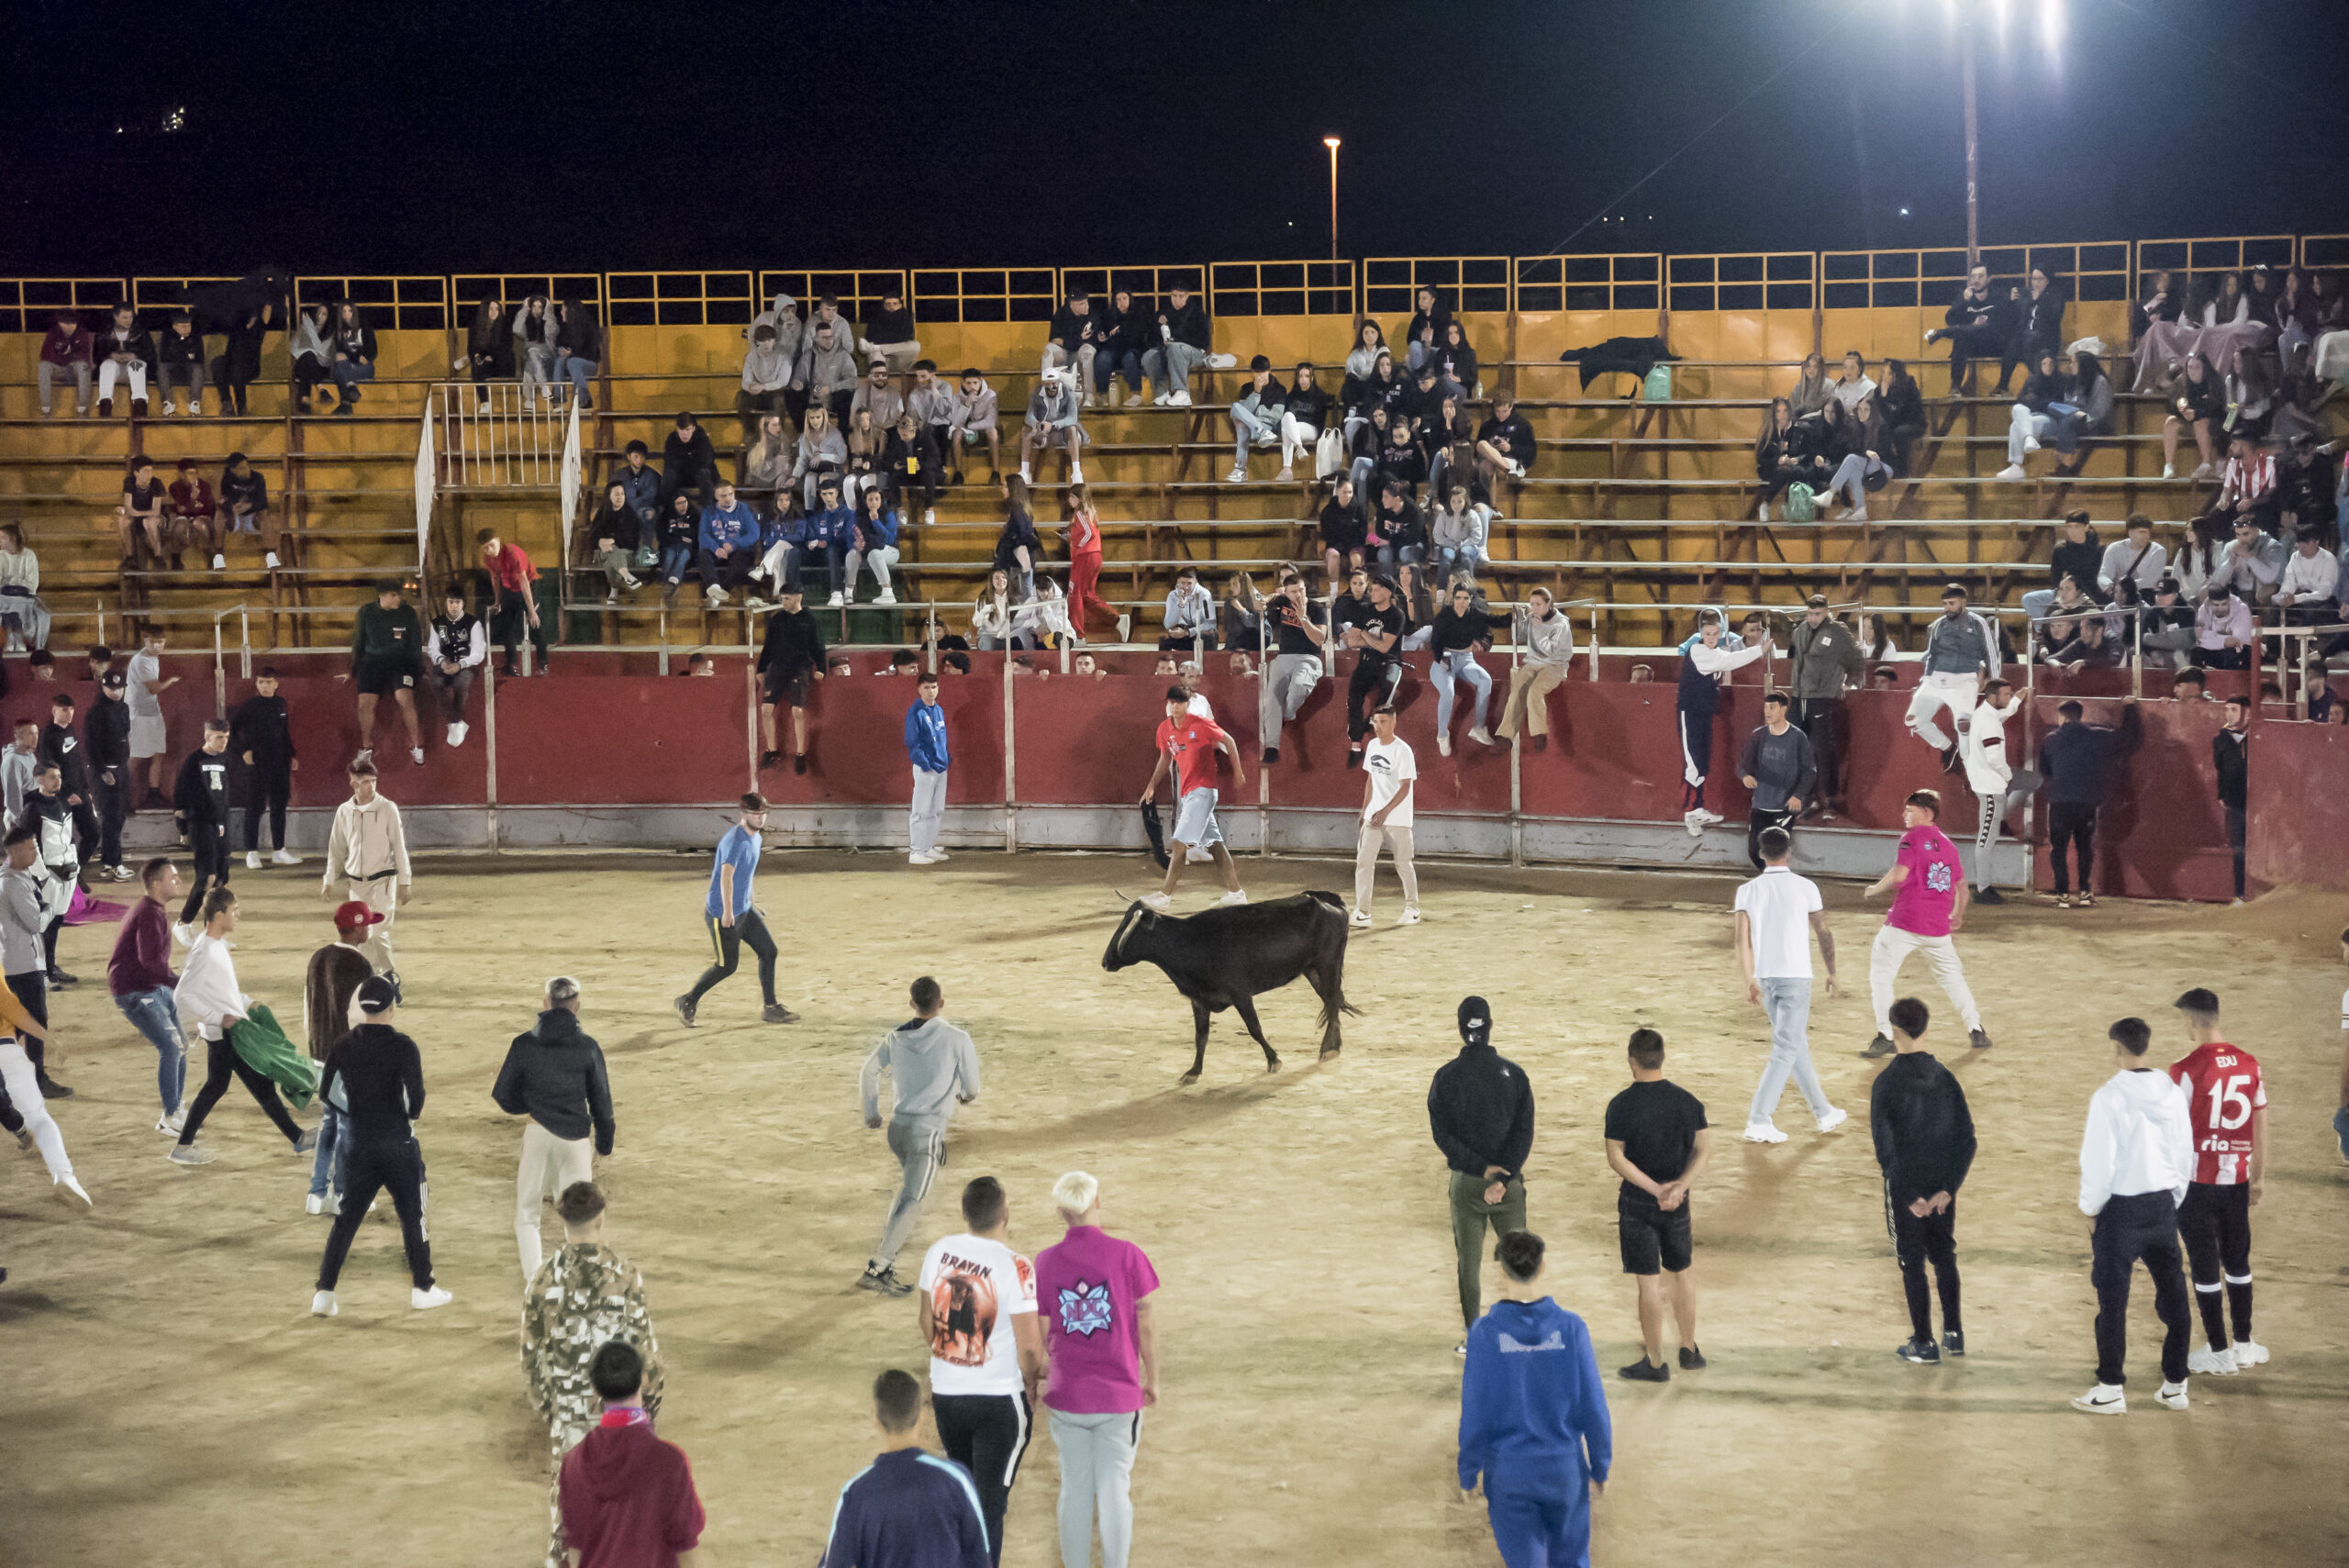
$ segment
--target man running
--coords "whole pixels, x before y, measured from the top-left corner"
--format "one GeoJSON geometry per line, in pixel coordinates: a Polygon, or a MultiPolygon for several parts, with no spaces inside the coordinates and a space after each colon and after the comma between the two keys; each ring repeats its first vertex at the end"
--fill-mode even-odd
{"type": "Polygon", "coordinates": [[[2270,1360],[2267,1349],[2252,1339],[2251,1210],[2261,1200],[2267,1146],[2267,1102],[2258,1060],[2223,1039],[2217,995],[2209,990],[2195,987],[2174,1004],[2196,1049],[2168,1068],[2168,1074],[2188,1095],[2196,1165],[2177,1218],[2208,1347],[2188,1355],[2191,1372],[2225,1374],[2244,1371],[2270,1360]],[[2233,1343],[2228,1343],[2228,1313],[2232,1318],[2233,1343]]]}
{"type": "Polygon", "coordinates": [[[206,1119],[233,1079],[241,1080],[264,1113],[300,1154],[315,1151],[317,1135],[299,1128],[284,1107],[274,1083],[243,1060],[228,1038],[229,1028],[245,1019],[253,1002],[239,986],[228,940],[238,927],[239,911],[234,892],[221,885],[208,894],[203,912],[204,929],[192,941],[173,998],[183,1018],[194,1021],[207,1048],[206,1077],[188,1111],[178,1140],[169,1155],[173,1162],[188,1166],[210,1162],[217,1155],[195,1143],[206,1119]]]}
{"type": "Polygon", "coordinates": [[[1831,1132],[1847,1119],[1847,1113],[1830,1104],[1812,1064],[1807,1040],[1813,978],[1809,948],[1814,933],[1827,971],[1826,994],[1836,993],[1835,948],[1816,883],[1790,871],[1791,835],[1786,825],[1765,827],[1757,837],[1763,873],[1740,885],[1734,896],[1735,940],[1749,1003],[1760,1003],[1772,1025],[1772,1050],[1749,1111],[1743,1137],[1750,1143],[1784,1143],[1787,1134],[1775,1127],[1775,1112],[1790,1074],[1812,1114],[1819,1132],[1831,1132]]]}
{"type": "Polygon", "coordinates": [[[1890,1018],[1898,1056],[1880,1072],[1871,1091],[1871,1122],[1875,1151],[1885,1183],[1886,1213],[1911,1319],[1912,1336],[1895,1353],[1911,1364],[1936,1364],[1944,1351],[1954,1358],[1965,1354],[1960,1311],[1960,1280],[1954,1251],[1954,1199],[1976,1151],[1976,1140],[1965,1097],[1954,1074],[1921,1047],[1930,1015],[1921,1000],[1905,997],[1892,1006],[1890,1018]],[[1936,1345],[1925,1281],[1925,1263],[1931,1259],[1943,1313],[1944,1338],[1936,1345]]]}
{"type": "Polygon", "coordinates": [[[348,1186],[326,1244],[311,1307],[312,1314],[329,1318],[340,1313],[335,1285],[359,1226],[380,1190],[388,1189],[400,1227],[412,1281],[411,1307],[425,1311],[451,1302],[451,1293],[435,1284],[425,1226],[426,1168],[410,1124],[421,1112],[425,1096],[420,1053],[414,1040],[398,1029],[395,986],[380,974],[361,985],[356,1001],[364,1021],[343,1036],[329,1052],[320,1080],[320,1098],[342,1101],[350,1145],[345,1157],[348,1186]]]}
{"type": "Polygon", "coordinates": [[[1893,904],[1871,947],[1870,979],[1876,1033],[1863,1055],[1876,1058],[1893,1053],[1889,1018],[1895,982],[1908,956],[1922,950],[1935,975],[1968,1029],[1970,1046],[1979,1050],[1991,1046],[1954,947],[1953,934],[1961,929],[1969,898],[1956,849],[1938,825],[1940,795],[1929,788],[1909,795],[1903,807],[1904,832],[1895,864],[1863,894],[1868,899],[1891,892],[1893,904]]]}
{"type": "Polygon", "coordinates": [[[2079,1208],[2093,1218],[2091,1281],[2099,1296],[2095,1330],[2098,1364],[2096,1387],[2070,1402],[2076,1410],[2098,1415],[2125,1415],[2124,1371],[2128,1299],[2134,1265],[2143,1259],[2154,1284],[2155,1311],[2165,1329],[2157,1402],[2171,1409],[2187,1409],[2190,1319],[2178,1233],[2178,1203],[2189,1190],[2196,1165],[2191,1113],[2184,1089],[2145,1062],[2152,1030],[2143,1018],[2119,1019],[2109,1031],[2118,1071],[2092,1096],[2080,1153],[2079,1208]]]}
{"type": "Polygon", "coordinates": [[[390,938],[395,913],[411,900],[413,877],[398,806],[378,792],[378,773],[371,756],[362,751],[346,770],[351,795],[338,806],[331,827],[321,896],[364,903],[375,915],[363,949],[375,973],[400,984],[390,938]]]}
{"type": "Polygon", "coordinates": [[[762,1022],[784,1024],[797,1022],[799,1016],[777,1002],[775,989],[776,947],[755,904],[753,882],[761,853],[768,807],[763,796],[753,791],[740,797],[738,821],[719,840],[704,908],[715,960],[688,992],[673,1004],[683,1025],[696,1026],[697,1006],[704,994],[736,973],[742,946],[748,945],[757,959],[763,1006],[762,1022]]]}
{"type": "Polygon", "coordinates": [[[911,1234],[944,1153],[944,1137],[955,1106],[974,1100],[980,1092],[979,1062],[968,1033],[942,1020],[942,990],[933,977],[921,976],[909,988],[915,1018],[888,1033],[866,1059],[858,1075],[860,1098],[866,1127],[880,1129],[879,1083],[883,1072],[890,1073],[894,1104],[887,1128],[887,1144],[901,1166],[901,1184],[878,1243],[859,1283],[860,1288],[900,1297],[914,1288],[894,1274],[894,1260],[911,1234]]]}
{"type": "Polygon", "coordinates": [[[1140,798],[1148,806],[1172,764],[1176,780],[1177,815],[1163,888],[1144,895],[1141,902],[1155,911],[1169,910],[1193,847],[1208,849],[1228,888],[1219,905],[1241,905],[1248,902],[1215,816],[1219,793],[1215,786],[1214,754],[1218,750],[1230,756],[1237,789],[1247,781],[1238,747],[1222,728],[1190,710],[1191,694],[1181,684],[1167,687],[1164,699],[1165,717],[1156,733],[1156,760],[1151,778],[1140,798]]]}

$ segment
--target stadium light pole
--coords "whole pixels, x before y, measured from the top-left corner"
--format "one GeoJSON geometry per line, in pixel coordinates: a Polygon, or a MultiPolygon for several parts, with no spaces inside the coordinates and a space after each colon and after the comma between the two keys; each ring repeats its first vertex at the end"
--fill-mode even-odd
{"type": "MultiPolygon", "coordinates": [[[[1944,9],[1958,34],[1964,114],[1966,202],[1967,251],[1969,265],[1979,261],[1978,211],[1978,161],[1976,28],[1978,14],[1987,8],[2002,44],[2005,40],[2012,0],[1943,0],[1944,9]]],[[[2040,40],[2051,60],[2056,57],[2065,28],[2062,0],[2037,0],[2040,40]]]]}
{"type": "Polygon", "coordinates": [[[1339,259],[1337,212],[1337,173],[1338,153],[1341,139],[1336,136],[1325,136],[1322,142],[1328,150],[1330,165],[1330,257],[1333,261],[1339,259]]]}

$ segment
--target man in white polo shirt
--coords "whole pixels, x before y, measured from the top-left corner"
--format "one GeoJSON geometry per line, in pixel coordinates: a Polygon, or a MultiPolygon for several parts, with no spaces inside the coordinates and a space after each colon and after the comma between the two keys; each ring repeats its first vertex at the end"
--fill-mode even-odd
{"type": "Polygon", "coordinates": [[[1823,1134],[1845,1122],[1848,1113],[1829,1104],[1812,1064],[1808,1043],[1808,1023],[1813,979],[1809,951],[1811,932],[1815,932],[1826,971],[1826,994],[1835,995],[1835,948],[1817,884],[1790,871],[1791,836],[1783,826],[1764,828],[1756,840],[1764,871],[1739,887],[1734,903],[1737,948],[1748,1001],[1762,1004],[1771,1021],[1774,1044],[1746,1119],[1745,1140],[1759,1143],[1783,1143],[1787,1136],[1773,1125],[1776,1109],[1790,1073],[1823,1134]]]}

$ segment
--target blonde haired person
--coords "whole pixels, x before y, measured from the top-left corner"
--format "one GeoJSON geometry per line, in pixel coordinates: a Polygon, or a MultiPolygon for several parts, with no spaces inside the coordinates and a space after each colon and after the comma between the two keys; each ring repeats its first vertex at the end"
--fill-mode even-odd
{"type": "Polygon", "coordinates": [[[1127,1568],[1134,1522],[1129,1486],[1145,1408],[1158,1402],[1158,1360],[1152,1297],[1161,1283],[1141,1248],[1101,1229],[1099,1181],[1088,1173],[1072,1170],[1056,1181],[1051,1195],[1067,1230],[1063,1240],[1036,1255],[1036,1284],[1046,1335],[1045,1405],[1059,1459],[1061,1484],[1057,1520],[1061,1562],[1074,1568],[1091,1563],[1097,1518],[1103,1568],[1127,1568]]]}

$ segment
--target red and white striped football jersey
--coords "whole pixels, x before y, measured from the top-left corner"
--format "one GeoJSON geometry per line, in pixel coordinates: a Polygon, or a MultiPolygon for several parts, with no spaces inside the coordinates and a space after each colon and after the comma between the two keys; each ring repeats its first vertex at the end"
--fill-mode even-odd
{"type": "Polygon", "coordinates": [[[2266,1108],[2267,1103],[2257,1059],[2232,1044],[2213,1040],[2170,1066],[2169,1074],[2185,1091],[2189,1101],[2196,1162],[2193,1182],[2209,1184],[2233,1184],[2248,1182],[2253,1142],[2251,1124],[2254,1111],[2266,1108]]]}

